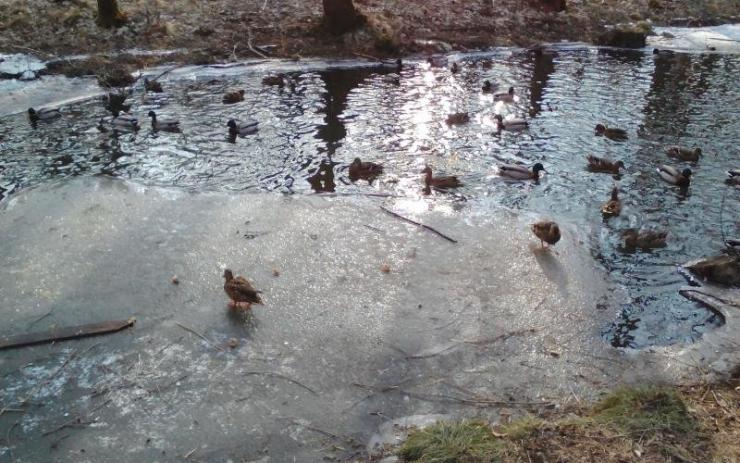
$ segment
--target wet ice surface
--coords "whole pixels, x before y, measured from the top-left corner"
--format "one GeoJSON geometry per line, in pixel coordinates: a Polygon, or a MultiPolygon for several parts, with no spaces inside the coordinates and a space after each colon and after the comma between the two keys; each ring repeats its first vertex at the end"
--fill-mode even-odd
{"type": "MultiPolygon", "coordinates": [[[[22,99],[49,98],[49,92],[32,90],[48,77],[6,94],[21,113],[0,118],[0,197],[5,197],[22,188],[57,178],[105,173],[147,184],[170,186],[196,191],[272,191],[305,194],[317,188],[349,194],[379,191],[409,196],[419,194],[419,171],[428,162],[439,172],[460,175],[466,186],[457,193],[459,211],[484,215],[502,207],[544,214],[570,221],[585,229],[585,243],[625,293],[602,328],[603,339],[617,346],[636,347],[691,342],[720,324],[718,317],[677,295],[683,280],[676,271],[677,264],[721,250],[721,227],[731,236],[740,234],[738,222],[723,211],[740,209],[737,195],[722,183],[725,170],[738,162],[734,143],[740,131],[737,98],[740,82],[735,78],[738,56],[725,54],[679,54],[674,57],[656,57],[649,53],[564,46],[538,57],[516,50],[448,57],[465,63],[459,75],[412,59],[399,76],[390,69],[371,68],[356,62],[311,61],[304,63],[258,61],[244,65],[178,68],[164,77],[165,94],[143,94],[140,84],[129,100],[144,129],[137,134],[113,135],[96,130],[99,120],[108,114],[98,100],[65,105],[63,119],[32,129],[22,111],[22,99]],[[617,178],[585,172],[583,158],[589,153],[625,161],[628,170],[619,181],[625,206],[621,216],[604,223],[598,211],[617,178]],[[627,227],[666,228],[670,233],[668,247],[649,253],[625,254],[620,250],[619,235],[627,227]],[[550,173],[539,186],[508,184],[491,175],[499,162],[543,163],[550,173]],[[694,184],[687,196],[659,181],[654,169],[663,162],[693,168],[694,184]],[[355,157],[385,163],[386,175],[372,185],[349,183],[346,166],[355,157]],[[523,134],[493,134],[494,114],[529,115],[531,128],[523,134]],[[505,88],[512,84],[520,94],[518,104],[507,107],[478,91],[485,78],[505,88]],[[150,110],[181,119],[183,134],[151,133],[145,114],[150,110]],[[225,123],[230,117],[259,120],[259,133],[229,143],[225,123]],[[697,164],[680,163],[664,156],[665,145],[701,146],[706,154],[697,164]],[[593,136],[592,128],[598,121],[628,129],[631,138],[624,144],[593,136]],[[293,84],[281,87],[261,85],[263,75],[287,71],[293,84]],[[246,102],[223,106],[220,95],[232,88],[245,88],[246,102]],[[470,111],[472,119],[468,125],[449,127],[443,122],[448,113],[470,111]],[[331,172],[331,178],[319,183],[310,181],[319,172],[331,172]]],[[[77,97],[93,91],[89,80],[69,80],[63,99],[77,97]]]]}
{"type": "Polygon", "coordinates": [[[697,50],[705,52],[730,53],[740,53],[740,24],[726,24],[717,26],[696,28],[685,27],[655,28],[655,32],[659,35],[649,37],[647,41],[649,46],[657,47],[661,49],[682,50],[697,50]]]}
{"type": "MultiPolygon", "coordinates": [[[[475,400],[530,402],[592,397],[596,390],[643,379],[669,381],[737,363],[736,323],[680,296],[679,263],[720,250],[722,234],[738,235],[738,192],[723,185],[724,170],[738,162],[737,55],[680,53],[676,57],[569,46],[536,57],[517,50],[449,57],[465,62],[460,74],[413,59],[398,78],[390,69],[370,69],[355,62],[253,63],[224,67],[177,68],[163,79],[166,94],[144,95],[139,86],[130,100],[145,129],[117,137],[94,128],[107,113],[97,99],[63,106],[64,118],[32,129],[23,113],[0,117],[0,237],[0,315],[5,320],[0,335],[137,316],[135,329],[91,340],[30,348],[0,354],[0,407],[30,408],[25,414],[0,413],[0,436],[10,429],[10,446],[21,461],[46,461],[50,453],[63,461],[176,460],[196,448],[191,461],[258,460],[267,454],[275,461],[319,461],[323,456],[360,454],[379,423],[411,414],[495,414],[501,406],[475,400]],[[676,143],[702,146],[706,155],[694,165],[694,184],[686,196],[656,180],[655,166],[678,163],[665,157],[663,146],[676,143]],[[225,265],[253,279],[267,303],[246,320],[228,315],[220,274],[225,265]],[[623,216],[604,222],[598,212],[616,178],[584,171],[582,158],[588,153],[623,159],[628,167],[620,182],[624,204],[623,216]],[[626,254],[619,249],[619,231],[634,226],[663,227],[670,231],[668,247],[649,253],[626,254]],[[555,255],[533,253],[528,223],[539,217],[556,218],[566,231],[555,255]],[[537,185],[505,183],[492,173],[501,161],[543,162],[550,173],[537,185]],[[437,171],[460,175],[466,185],[458,192],[421,198],[419,172],[427,162],[437,171]],[[356,156],[385,163],[387,173],[372,185],[347,180],[347,165],[356,156]],[[430,224],[461,241],[456,246],[380,212],[379,203],[430,224]],[[493,134],[493,114],[529,114],[531,129],[523,134],[493,134]],[[478,91],[484,79],[517,87],[519,102],[508,109],[478,91]],[[182,119],[182,134],[151,134],[144,115],[150,109],[182,119]],[[229,116],[260,120],[260,132],[229,144],[224,126],[229,116]],[[388,193],[399,198],[318,197],[310,180],[319,170],[333,174],[319,185],[338,194],[388,193]],[[628,129],[630,141],[619,143],[592,136],[597,121],[628,129]],[[261,77],[276,71],[288,72],[296,87],[263,87],[261,77]],[[220,96],[230,88],[246,88],[247,102],[224,107],[220,96]],[[88,410],[96,422],[43,435],[88,410]],[[457,111],[470,111],[473,120],[465,126],[448,127],[443,119],[457,111]],[[180,327],[177,322],[207,336],[216,348],[180,327]],[[102,173],[122,177],[126,182],[91,176],[102,173]],[[232,337],[241,341],[234,351],[224,345],[232,337]],[[622,353],[609,345],[643,348],[622,353]],[[175,273],[182,284],[169,283],[175,273]]],[[[5,114],[50,101],[80,97],[97,91],[90,80],[67,80],[57,99],[41,81],[4,81],[5,114]]],[[[9,456],[8,443],[1,440],[0,457],[9,456]]]]}
{"type": "Polygon", "coordinates": [[[695,361],[707,370],[733,364],[738,358],[736,320],[704,336],[708,348],[661,349],[624,355],[601,340],[600,329],[612,315],[604,308],[613,303],[605,273],[595,264],[577,227],[565,222],[557,253],[532,252],[538,245],[527,226],[536,216],[509,213],[460,215],[450,202],[434,198],[359,198],[270,194],[189,193],[155,188],[103,177],[88,177],[18,193],[7,202],[0,225],[3,335],[136,316],[136,327],[113,335],[5,352],[0,357],[0,405],[26,409],[25,414],[7,413],[0,416],[0,429],[11,429],[11,448],[18,461],[96,461],[177,461],[193,449],[192,461],[256,460],[267,455],[274,461],[322,461],[323,456],[365,456],[365,444],[379,424],[394,418],[425,413],[494,416],[503,409],[514,413],[542,402],[590,398],[600,389],[641,380],[668,381],[696,373],[695,361]],[[220,273],[225,265],[246,276],[263,292],[264,303],[245,318],[228,311],[220,273]],[[381,212],[380,204],[441,230],[459,241],[456,245],[381,212]],[[235,350],[225,344],[231,337],[240,340],[235,350]],[[182,328],[180,324],[206,336],[208,342],[182,328]]]}

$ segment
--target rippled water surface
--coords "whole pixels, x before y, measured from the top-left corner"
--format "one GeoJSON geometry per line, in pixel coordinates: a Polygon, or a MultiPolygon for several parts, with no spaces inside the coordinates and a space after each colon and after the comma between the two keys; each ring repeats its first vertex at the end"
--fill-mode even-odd
{"type": "Polygon", "coordinates": [[[272,190],[299,194],[323,191],[352,194],[380,192],[408,196],[421,195],[419,171],[428,163],[438,172],[459,175],[466,185],[453,194],[434,193],[430,201],[452,201],[461,214],[487,214],[503,207],[549,216],[581,228],[594,257],[609,271],[616,287],[624,289],[624,304],[618,308],[613,325],[604,327],[604,339],[614,345],[638,347],[689,341],[722,322],[716,316],[679,296],[676,289],[684,283],[676,266],[691,259],[720,251],[723,233],[739,237],[740,190],[722,184],[726,168],[740,166],[736,144],[740,131],[740,58],[734,55],[689,54],[661,57],[650,54],[569,46],[539,55],[518,50],[449,57],[447,62],[408,61],[399,75],[389,68],[370,68],[351,62],[304,66],[262,64],[228,68],[192,68],[176,70],[162,79],[166,93],[145,95],[139,85],[127,102],[143,126],[137,134],[118,134],[97,130],[98,121],[109,114],[98,99],[63,107],[64,118],[32,128],[24,113],[0,118],[0,199],[10,197],[16,190],[65,176],[107,174],[152,184],[199,190],[272,190]],[[665,228],[670,232],[668,247],[648,253],[625,253],[620,247],[620,230],[631,227],[665,228]],[[505,182],[495,175],[495,165],[502,162],[543,163],[548,172],[539,185],[505,182]],[[693,184],[686,194],[660,181],[654,169],[663,162],[694,170],[693,184]],[[386,174],[374,183],[349,181],[346,167],[356,157],[385,164],[386,174]],[[589,153],[624,161],[628,169],[619,179],[585,171],[584,156],[589,153]],[[181,119],[182,134],[152,133],[145,115],[149,110],[181,119]],[[702,147],[705,155],[698,163],[682,163],[665,157],[664,146],[674,144],[702,147]],[[260,121],[259,133],[229,142],[225,122],[231,117],[260,121]],[[494,114],[526,116],[531,124],[528,131],[495,133],[494,114]],[[480,91],[484,79],[497,83],[501,91],[513,86],[519,96],[515,105],[494,104],[493,97],[480,91]],[[617,180],[622,193],[622,216],[605,221],[599,210],[617,180]],[[626,143],[593,136],[596,122],[623,128],[630,133],[626,143]],[[282,87],[262,85],[265,74],[288,70],[290,83],[282,87]],[[230,106],[220,102],[224,91],[236,88],[246,89],[246,101],[230,106]],[[449,127],[444,120],[455,112],[470,112],[470,123],[449,127]],[[454,60],[461,64],[461,72],[452,75],[447,64],[454,60]]]}

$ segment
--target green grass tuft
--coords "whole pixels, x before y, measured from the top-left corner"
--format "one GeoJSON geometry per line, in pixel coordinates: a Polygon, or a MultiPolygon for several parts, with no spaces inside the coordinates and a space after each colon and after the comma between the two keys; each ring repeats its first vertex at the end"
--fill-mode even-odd
{"type": "Polygon", "coordinates": [[[490,462],[499,461],[498,456],[504,445],[502,441],[494,437],[488,425],[481,421],[464,421],[460,422],[440,422],[424,429],[413,431],[397,454],[406,461],[430,463],[457,463],[490,462]]]}
{"type": "Polygon", "coordinates": [[[506,425],[502,428],[502,432],[510,439],[518,440],[531,437],[537,433],[546,424],[543,420],[530,416],[529,416],[516,420],[506,425]]]}
{"type": "Polygon", "coordinates": [[[696,424],[693,418],[689,413],[685,404],[678,394],[674,390],[658,387],[649,387],[645,388],[623,388],[612,393],[595,405],[593,409],[593,416],[596,421],[612,425],[633,436],[653,435],[662,432],[666,432],[674,434],[686,434],[696,430],[696,424]]]}

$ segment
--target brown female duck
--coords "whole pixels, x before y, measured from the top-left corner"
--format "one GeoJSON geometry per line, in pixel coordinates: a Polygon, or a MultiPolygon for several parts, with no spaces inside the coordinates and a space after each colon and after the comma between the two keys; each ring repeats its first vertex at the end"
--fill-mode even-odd
{"type": "Polygon", "coordinates": [[[225,104],[232,104],[240,102],[244,100],[244,96],[245,92],[244,90],[234,90],[236,91],[227,92],[223,97],[222,102],[225,104]]]}
{"type": "Polygon", "coordinates": [[[252,304],[263,304],[259,295],[260,291],[255,290],[246,278],[240,276],[234,277],[231,270],[225,268],[223,277],[225,278],[224,290],[231,300],[230,307],[235,309],[240,308],[242,304],[246,304],[245,310],[249,310],[252,304]]]}
{"type": "Polygon", "coordinates": [[[587,167],[589,171],[594,172],[607,173],[615,175],[619,175],[620,169],[624,169],[625,167],[624,163],[620,160],[615,162],[604,158],[597,157],[592,155],[587,155],[587,161],[588,165],[587,167]]]}
{"type": "Polygon", "coordinates": [[[383,166],[372,162],[364,162],[359,158],[355,158],[349,167],[349,176],[350,180],[355,181],[359,179],[363,179],[371,181],[383,172],[383,166]]]}
{"type": "Polygon", "coordinates": [[[602,124],[597,124],[595,127],[595,134],[598,135],[603,136],[611,140],[620,141],[626,140],[629,136],[625,130],[617,128],[611,128],[606,126],[602,124]]]}
{"type": "Polygon", "coordinates": [[[552,245],[556,244],[561,238],[559,227],[554,221],[541,221],[531,225],[531,228],[536,237],[540,239],[543,249],[545,248],[545,243],[552,245]]]}
{"type": "Polygon", "coordinates": [[[621,211],[621,202],[618,196],[618,190],[617,186],[614,186],[611,195],[611,199],[602,205],[601,211],[604,217],[611,217],[618,216],[621,211]]]}
{"type": "Polygon", "coordinates": [[[680,146],[670,146],[666,148],[666,153],[669,157],[678,159],[684,161],[691,162],[695,162],[699,160],[700,156],[702,156],[702,151],[700,148],[696,147],[692,149],[680,146]]]}
{"type": "Polygon", "coordinates": [[[421,173],[425,174],[425,185],[427,189],[432,188],[444,189],[451,188],[456,188],[462,186],[462,184],[456,176],[433,177],[432,170],[430,166],[426,166],[421,173]]]}
{"type": "Polygon", "coordinates": [[[468,123],[470,120],[470,116],[466,113],[456,113],[448,115],[446,122],[449,125],[459,125],[468,123]]]}
{"type": "Polygon", "coordinates": [[[162,85],[156,80],[149,80],[148,78],[144,78],[144,83],[145,91],[149,92],[158,93],[162,93],[163,91],[162,85]]]}
{"type": "Polygon", "coordinates": [[[659,231],[628,229],[621,234],[624,240],[624,247],[628,250],[632,251],[638,248],[645,250],[656,248],[665,247],[668,232],[664,231],[659,231]]]}

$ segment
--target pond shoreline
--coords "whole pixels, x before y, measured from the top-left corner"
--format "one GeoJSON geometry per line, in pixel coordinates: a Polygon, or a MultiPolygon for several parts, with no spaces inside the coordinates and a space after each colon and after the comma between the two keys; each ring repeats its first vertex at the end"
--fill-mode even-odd
{"type": "Polygon", "coordinates": [[[0,40],[0,51],[7,53],[32,53],[45,60],[83,53],[91,54],[95,58],[70,66],[61,63],[50,72],[69,76],[97,74],[117,66],[131,70],[165,63],[198,64],[224,63],[251,58],[288,58],[321,57],[356,58],[360,56],[386,57],[487,49],[491,47],[514,46],[525,47],[561,41],[599,43],[604,32],[614,24],[642,23],[641,28],[661,25],[672,26],[704,26],[740,22],[740,5],[724,2],[679,0],[670,2],[670,6],[659,0],[611,0],[607,2],[571,1],[566,12],[551,13],[525,7],[513,0],[497,1],[494,8],[485,1],[478,5],[460,4],[452,0],[444,0],[434,8],[408,3],[373,0],[358,1],[357,6],[368,19],[367,25],[356,31],[339,37],[326,33],[321,25],[321,2],[304,2],[296,4],[288,0],[269,2],[250,0],[235,3],[219,0],[208,2],[208,6],[194,7],[184,0],[151,3],[142,1],[121,2],[130,22],[118,29],[99,29],[95,23],[95,3],[91,0],[80,0],[63,4],[41,0],[31,0],[26,2],[13,2],[0,17],[0,29],[5,30],[0,40]],[[183,51],[170,55],[123,55],[108,59],[103,54],[126,49],[178,49],[183,51]]]}

